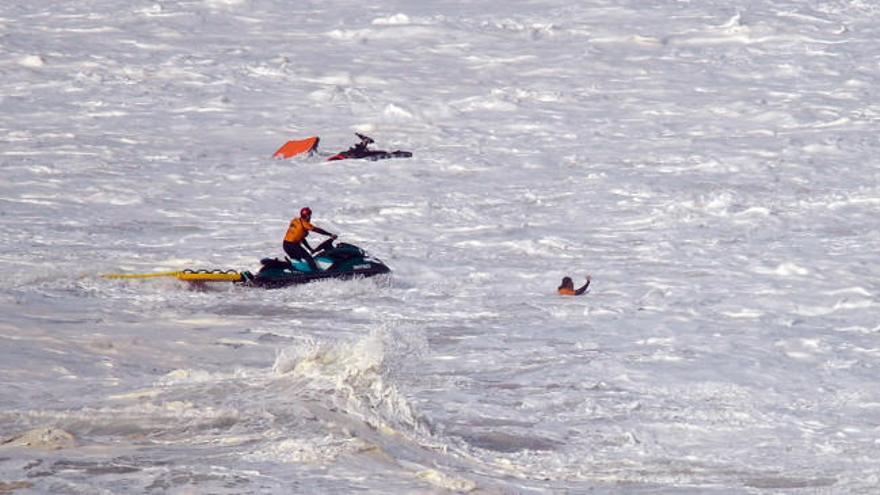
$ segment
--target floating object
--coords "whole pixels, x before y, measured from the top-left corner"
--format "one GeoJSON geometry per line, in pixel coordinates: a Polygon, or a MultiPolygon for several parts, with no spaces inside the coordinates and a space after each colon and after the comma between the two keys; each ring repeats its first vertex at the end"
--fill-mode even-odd
{"type": "Polygon", "coordinates": [[[313,272],[305,261],[288,259],[266,258],[261,260],[261,267],[255,274],[248,271],[239,272],[235,270],[190,270],[127,274],[114,273],[101,275],[107,279],[142,279],[164,277],[171,277],[191,283],[220,282],[231,282],[253,287],[274,288],[306,283],[317,280],[334,278],[339,279],[349,279],[390,273],[390,269],[381,261],[369,255],[362,249],[352,244],[344,243],[333,245],[333,239],[327,239],[315,249],[314,259],[320,270],[313,272]]]}
{"type": "Polygon", "coordinates": [[[292,140],[287,142],[283,145],[274,153],[273,157],[285,159],[304,153],[312,153],[316,152],[320,139],[317,137],[311,137],[301,140],[292,140]]]}
{"type": "Polygon", "coordinates": [[[277,158],[287,159],[304,153],[317,154],[327,157],[327,161],[335,161],[347,159],[363,159],[374,161],[382,159],[399,158],[407,158],[412,157],[412,152],[399,150],[391,151],[369,149],[369,146],[374,143],[373,139],[362,134],[357,133],[355,135],[361,140],[347,150],[332,154],[324,154],[317,150],[320,139],[317,137],[312,137],[301,140],[292,140],[287,142],[276,151],[273,156],[277,158]]]}
{"type": "Polygon", "coordinates": [[[173,277],[183,281],[194,282],[221,281],[238,282],[242,280],[242,274],[234,270],[195,270],[187,269],[180,271],[173,271],[135,274],[105,274],[101,277],[108,279],[139,279],[163,277],[173,277]]]}
{"type": "Polygon", "coordinates": [[[316,248],[314,259],[320,270],[313,272],[305,261],[284,259],[266,258],[261,260],[262,267],[255,275],[248,272],[242,272],[243,284],[271,288],[310,282],[316,280],[333,278],[340,279],[348,279],[360,277],[369,277],[382,274],[390,273],[390,269],[381,261],[371,256],[359,247],[352,244],[344,243],[333,245],[333,239],[327,239],[316,248]]]}

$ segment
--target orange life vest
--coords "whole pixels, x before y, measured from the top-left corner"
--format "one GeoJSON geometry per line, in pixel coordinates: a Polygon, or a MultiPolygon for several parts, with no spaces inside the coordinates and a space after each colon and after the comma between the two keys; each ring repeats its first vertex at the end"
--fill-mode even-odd
{"type": "Polygon", "coordinates": [[[565,295],[572,296],[576,295],[576,291],[574,289],[565,287],[559,287],[558,290],[558,294],[561,295],[565,295]]]}
{"type": "Polygon", "coordinates": [[[308,235],[308,231],[312,230],[313,228],[312,224],[308,221],[302,218],[295,218],[290,223],[284,239],[285,242],[299,243],[308,235]]]}

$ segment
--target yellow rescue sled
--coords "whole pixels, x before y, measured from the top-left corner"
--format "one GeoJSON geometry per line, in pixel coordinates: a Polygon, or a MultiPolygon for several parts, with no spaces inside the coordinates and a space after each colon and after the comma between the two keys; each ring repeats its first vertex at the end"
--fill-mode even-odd
{"type": "Polygon", "coordinates": [[[162,277],[173,277],[183,281],[192,282],[242,282],[242,274],[234,270],[192,270],[188,269],[181,271],[174,271],[132,274],[105,274],[101,277],[108,279],[138,279],[162,277]]]}

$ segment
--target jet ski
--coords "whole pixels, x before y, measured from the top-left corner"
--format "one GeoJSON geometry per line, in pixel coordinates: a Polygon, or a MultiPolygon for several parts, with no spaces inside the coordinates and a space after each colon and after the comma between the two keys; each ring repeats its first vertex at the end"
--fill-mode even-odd
{"type": "Polygon", "coordinates": [[[354,145],[347,150],[338,153],[329,157],[326,161],[334,161],[348,159],[366,159],[372,161],[383,159],[396,158],[407,158],[412,157],[412,152],[396,150],[391,152],[382,150],[375,150],[369,149],[369,146],[374,143],[374,139],[359,133],[355,133],[360,140],[360,142],[354,145]]]}
{"type": "Polygon", "coordinates": [[[240,283],[249,286],[275,288],[304,283],[324,279],[348,279],[358,277],[367,277],[390,273],[390,269],[381,261],[371,256],[358,246],[343,242],[333,245],[333,239],[327,239],[315,249],[314,259],[319,269],[313,272],[304,260],[265,258],[260,261],[262,266],[256,273],[242,272],[240,283]]]}
{"type": "Polygon", "coordinates": [[[324,279],[347,279],[372,276],[390,273],[390,269],[381,261],[369,255],[359,247],[352,244],[341,242],[335,245],[331,237],[320,244],[314,251],[314,259],[319,270],[314,272],[304,260],[265,258],[261,260],[261,267],[257,272],[216,269],[188,269],[177,271],[142,273],[123,273],[103,274],[102,278],[113,279],[143,279],[161,277],[173,277],[197,286],[201,286],[209,282],[229,282],[250,287],[277,288],[324,279]]]}

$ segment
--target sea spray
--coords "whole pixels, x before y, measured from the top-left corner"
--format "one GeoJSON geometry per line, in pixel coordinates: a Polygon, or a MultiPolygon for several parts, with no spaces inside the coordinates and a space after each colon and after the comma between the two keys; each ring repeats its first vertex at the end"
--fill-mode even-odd
{"type": "Polygon", "coordinates": [[[400,428],[421,435],[430,435],[430,429],[426,420],[416,413],[396,385],[389,363],[395,360],[394,352],[406,352],[407,346],[401,344],[385,325],[371,331],[368,335],[353,341],[331,342],[308,340],[302,345],[283,349],[277,356],[273,369],[276,374],[307,380],[307,387],[322,389],[336,396],[338,403],[348,412],[358,416],[364,421],[385,431],[396,431],[400,428]]]}

